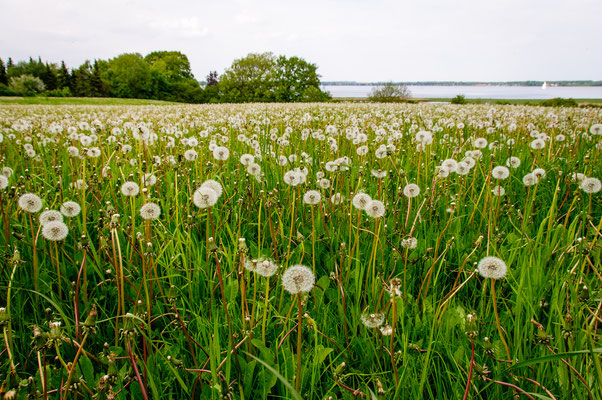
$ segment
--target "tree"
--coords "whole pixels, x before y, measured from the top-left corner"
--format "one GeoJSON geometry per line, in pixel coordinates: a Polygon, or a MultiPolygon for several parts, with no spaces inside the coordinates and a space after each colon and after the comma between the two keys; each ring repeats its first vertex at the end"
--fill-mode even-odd
{"type": "Polygon", "coordinates": [[[0,84],[7,85],[8,85],[8,77],[5,65],[2,59],[0,57],[0,84]]]}
{"type": "Polygon", "coordinates": [[[387,82],[380,85],[375,86],[370,93],[368,97],[370,101],[381,102],[401,102],[411,98],[411,94],[409,90],[406,85],[402,84],[396,84],[392,82],[387,82]]]}
{"type": "MultiPolygon", "coordinates": [[[[276,82],[275,96],[276,100],[286,102],[303,100],[306,93],[309,88],[314,88],[321,92],[319,88],[320,84],[319,76],[317,73],[317,65],[310,63],[299,57],[292,57],[288,58],[284,56],[279,56],[276,63],[275,84],[276,82]]],[[[312,97],[315,97],[316,91],[312,90],[312,97]]]]}
{"type": "Polygon", "coordinates": [[[128,98],[152,98],[153,94],[152,89],[153,85],[151,69],[148,64],[139,53],[124,53],[112,59],[108,63],[106,73],[106,78],[110,85],[110,94],[115,97],[128,98]]]}
{"type": "Polygon", "coordinates": [[[58,85],[58,80],[56,72],[56,66],[47,64],[46,62],[44,71],[40,77],[44,83],[47,90],[53,90],[57,89],[58,85]]]}
{"type": "Polygon", "coordinates": [[[144,59],[148,64],[152,70],[156,70],[166,77],[167,81],[171,83],[178,82],[184,80],[194,79],[187,56],[178,51],[156,51],[148,54],[144,59]]]}
{"type": "Polygon", "coordinates": [[[67,68],[64,61],[62,61],[60,67],[57,72],[57,86],[60,90],[66,87],[69,88],[72,86],[71,83],[71,76],[68,69],[67,68]]]}
{"type": "Polygon", "coordinates": [[[257,102],[274,101],[275,77],[275,71],[276,61],[274,55],[270,52],[264,53],[251,53],[244,58],[235,60],[230,68],[226,70],[219,80],[219,84],[220,94],[225,102],[257,102]]]}
{"type": "Polygon", "coordinates": [[[29,75],[22,75],[18,77],[11,77],[9,86],[11,90],[20,95],[25,96],[33,96],[46,90],[44,84],[40,78],[29,75]]]}
{"type": "Polygon", "coordinates": [[[210,71],[206,78],[206,86],[210,86],[209,87],[213,86],[217,86],[219,82],[218,79],[218,75],[217,71],[210,71]]]}

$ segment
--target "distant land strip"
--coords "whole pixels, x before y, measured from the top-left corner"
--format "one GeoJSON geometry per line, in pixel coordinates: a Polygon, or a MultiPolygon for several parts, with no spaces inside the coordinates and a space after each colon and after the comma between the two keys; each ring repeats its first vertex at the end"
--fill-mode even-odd
{"type": "MultiPolygon", "coordinates": [[[[591,80],[576,80],[574,81],[564,80],[562,81],[518,81],[496,82],[474,82],[452,81],[430,81],[408,82],[392,82],[395,84],[401,84],[415,86],[541,86],[545,82],[547,82],[547,86],[602,86],[602,80],[595,81],[591,80]]],[[[368,86],[377,85],[385,83],[384,81],[374,82],[340,81],[325,81],[321,82],[321,86],[368,86]]]]}

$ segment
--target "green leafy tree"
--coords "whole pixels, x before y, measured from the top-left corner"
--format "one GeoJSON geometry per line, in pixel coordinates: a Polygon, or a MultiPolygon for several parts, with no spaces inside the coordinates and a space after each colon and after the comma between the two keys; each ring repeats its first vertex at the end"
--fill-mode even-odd
{"type": "Polygon", "coordinates": [[[62,61],[60,67],[57,72],[57,87],[60,89],[67,88],[71,87],[71,76],[68,69],[67,68],[64,61],[62,61]]]}
{"type": "Polygon", "coordinates": [[[11,90],[16,93],[23,96],[34,96],[44,91],[45,90],[45,86],[43,82],[40,78],[30,75],[25,74],[18,77],[11,77],[9,84],[11,90]]]}
{"type": "Polygon", "coordinates": [[[157,71],[166,77],[167,81],[171,83],[185,80],[194,79],[187,56],[178,51],[156,51],[148,54],[144,59],[147,62],[151,69],[157,71]]]}
{"type": "Polygon", "coordinates": [[[226,70],[219,80],[219,90],[223,101],[230,102],[262,102],[275,100],[276,60],[274,56],[270,51],[265,53],[251,53],[245,57],[234,61],[231,67],[226,70]]]}
{"type": "Polygon", "coordinates": [[[106,72],[106,78],[110,85],[110,94],[115,97],[128,98],[153,98],[153,83],[151,69],[149,65],[139,53],[126,53],[109,60],[106,72]]]}
{"type": "Polygon", "coordinates": [[[58,85],[58,81],[56,67],[57,66],[46,63],[45,65],[45,69],[40,77],[44,83],[47,90],[53,90],[57,89],[58,85]]]}
{"type": "Polygon", "coordinates": [[[314,99],[323,99],[325,95],[320,95],[320,80],[317,71],[317,65],[310,63],[299,57],[291,57],[279,56],[276,62],[275,82],[276,86],[275,91],[275,99],[278,101],[288,102],[295,101],[303,101],[306,97],[310,97],[314,99]]]}
{"type": "Polygon", "coordinates": [[[396,84],[392,82],[387,82],[380,85],[375,86],[370,93],[368,97],[370,101],[381,102],[401,102],[411,98],[411,94],[409,90],[406,85],[402,84],[396,84]]]}

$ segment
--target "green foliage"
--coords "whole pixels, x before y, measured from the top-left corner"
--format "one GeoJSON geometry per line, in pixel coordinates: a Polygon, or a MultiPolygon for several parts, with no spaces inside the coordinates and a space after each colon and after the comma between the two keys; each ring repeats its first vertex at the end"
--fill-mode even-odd
{"type": "Polygon", "coordinates": [[[377,85],[373,88],[368,97],[369,100],[375,102],[403,102],[412,97],[409,90],[406,85],[402,84],[396,84],[392,82],[387,82],[381,85],[377,85]]]}
{"type": "Polygon", "coordinates": [[[466,104],[466,99],[464,95],[458,95],[451,99],[451,104],[455,104],[460,105],[466,104]]]}
{"type": "Polygon", "coordinates": [[[170,83],[193,79],[194,79],[187,56],[178,51],[153,51],[143,58],[150,66],[151,70],[156,71],[167,79],[170,83]]]}
{"type": "Polygon", "coordinates": [[[33,96],[40,93],[44,91],[45,87],[44,83],[41,79],[28,74],[24,74],[17,77],[11,77],[9,84],[10,89],[17,94],[23,96],[33,96]]]}
{"type": "Polygon", "coordinates": [[[566,98],[554,98],[552,99],[548,99],[541,102],[540,105],[544,106],[553,107],[574,107],[578,106],[577,102],[572,98],[564,99],[566,98]]]}
{"type": "Polygon", "coordinates": [[[107,65],[107,69],[105,75],[110,84],[110,94],[115,97],[126,98],[152,98],[153,92],[153,85],[151,69],[149,65],[139,53],[124,53],[110,60],[107,65]]]}

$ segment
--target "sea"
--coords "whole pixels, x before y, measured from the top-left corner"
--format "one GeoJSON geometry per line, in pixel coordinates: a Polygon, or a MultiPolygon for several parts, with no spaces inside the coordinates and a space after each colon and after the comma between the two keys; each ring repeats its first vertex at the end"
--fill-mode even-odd
{"type": "MultiPolygon", "coordinates": [[[[409,89],[413,98],[452,98],[458,95],[463,95],[468,99],[477,99],[481,98],[492,99],[540,99],[563,98],[586,99],[602,99],[602,86],[549,86],[544,89],[540,86],[512,86],[490,85],[456,86],[435,85],[431,86],[419,86],[409,85],[409,89]]],[[[367,98],[374,86],[368,85],[323,85],[322,89],[330,92],[334,98],[367,98]]]]}

